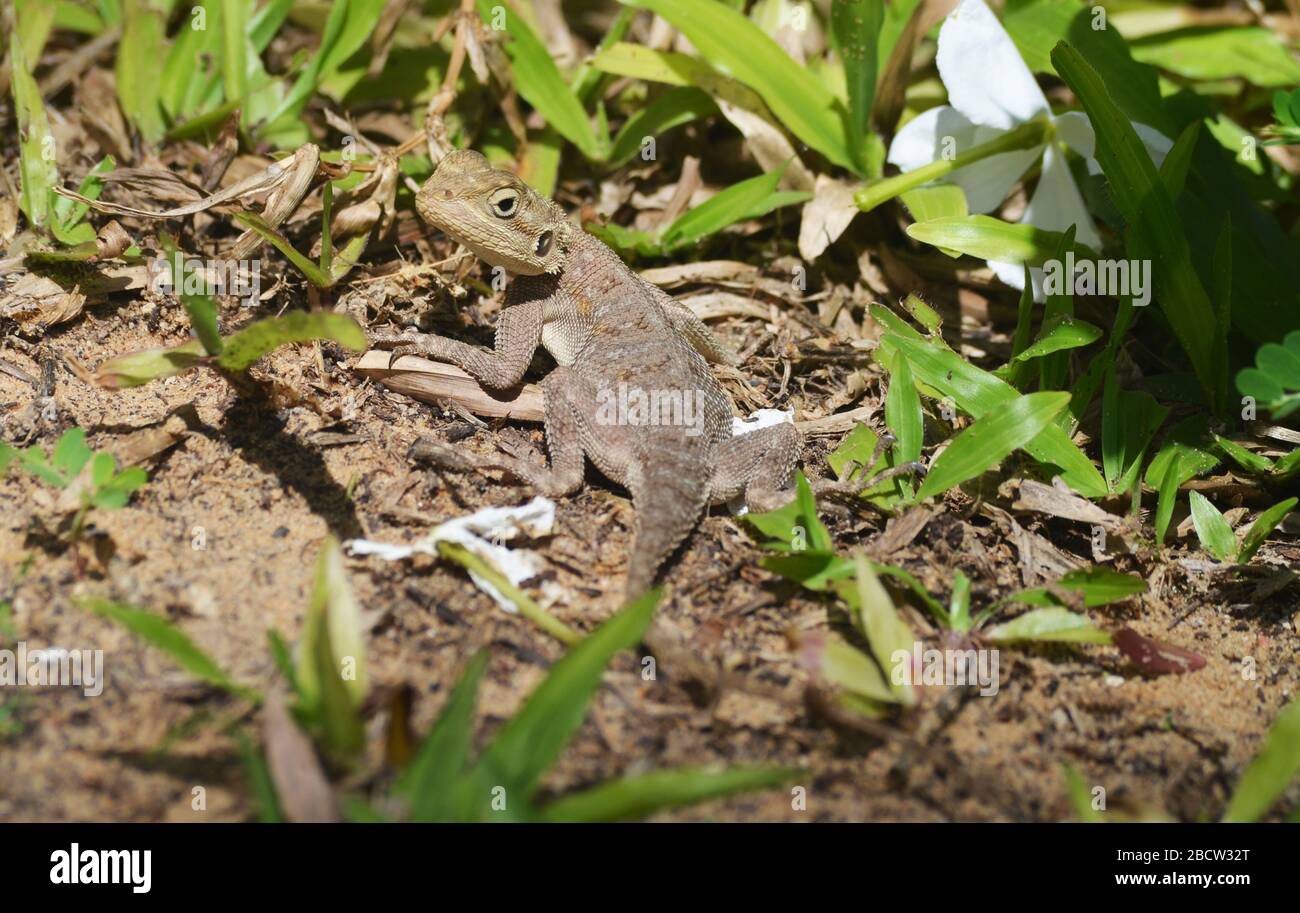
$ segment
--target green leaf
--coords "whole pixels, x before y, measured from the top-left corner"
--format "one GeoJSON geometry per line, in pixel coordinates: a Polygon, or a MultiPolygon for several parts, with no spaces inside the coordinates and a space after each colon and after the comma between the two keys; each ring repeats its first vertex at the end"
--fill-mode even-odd
{"type": "Polygon", "coordinates": [[[831,37],[844,69],[848,100],[848,131],[851,151],[855,154],[859,172],[866,173],[865,150],[879,67],[878,56],[880,37],[885,17],[885,3],[881,0],[835,0],[831,7],[831,37]]]}
{"type": "Polygon", "coordinates": [[[968,632],[972,626],[972,619],[970,611],[970,596],[971,584],[969,579],[961,570],[957,570],[954,575],[948,614],[948,622],[951,629],[958,632],[968,632]]]}
{"type": "Polygon", "coordinates": [[[184,255],[177,249],[174,239],[165,232],[158,237],[165,252],[172,285],[189,317],[192,327],[207,354],[216,355],[221,353],[223,345],[218,326],[218,307],[214,299],[204,291],[189,294],[186,290],[193,280],[186,272],[184,255]]]}
{"type": "Polygon", "coordinates": [[[39,89],[29,70],[18,33],[10,34],[11,89],[18,128],[19,156],[20,206],[30,225],[36,228],[43,228],[49,223],[51,190],[58,182],[54,141],[39,89]]]}
{"type": "Polygon", "coordinates": [[[1248,767],[1236,786],[1223,817],[1224,822],[1246,823],[1258,821],[1278,799],[1300,770],[1300,699],[1294,699],[1281,710],[1264,739],[1263,747],[1248,767]]]}
{"type": "Polygon", "coordinates": [[[1220,80],[1240,77],[1260,87],[1289,87],[1300,83],[1300,68],[1283,38],[1269,28],[1234,26],[1196,26],[1141,37],[1130,41],[1133,58],[1193,80],[1220,80]]]}
{"type": "Polygon", "coordinates": [[[210,657],[196,646],[186,635],[163,618],[127,605],[95,597],[77,597],[74,602],[121,625],[153,646],[167,654],[183,669],[194,677],[233,694],[257,702],[260,698],[255,691],[236,684],[228,676],[210,657]]]}
{"type": "Polygon", "coordinates": [[[1216,408],[1223,398],[1218,383],[1222,368],[1214,362],[1215,312],[1192,263],[1191,250],[1183,225],[1154,165],[1128,118],[1118,110],[1101,78],[1075,49],[1062,42],[1052,51],[1052,61],[1083,104],[1096,132],[1096,155],[1109,182],[1110,194],[1127,222],[1126,237],[1132,259],[1151,259],[1161,308],[1189,358],[1199,380],[1216,408]]]}
{"type": "Polygon", "coordinates": [[[1069,404],[1069,394],[1060,392],[1040,392],[1022,396],[998,412],[976,420],[973,424],[959,433],[933,463],[917,494],[918,500],[933,496],[980,475],[998,464],[1015,450],[1024,447],[1050,425],[1052,419],[1069,404]]]}
{"type": "Polygon", "coordinates": [[[1255,355],[1255,367],[1244,369],[1237,374],[1236,385],[1242,394],[1252,397],[1276,419],[1284,418],[1300,407],[1300,329],[1287,334],[1280,344],[1271,342],[1260,346],[1255,355]]]}
{"type": "Polygon", "coordinates": [[[314,640],[320,631],[315,626],[315,619],[319,617],[329,638],[331,650],[328,662],[355,706],[360,706],[365,697],[367,680],[366,652],[359,611],[344,568],[341,549],[333,536],[327,536],[316,563],[313,590],[303,637],[296,678],[303,697],[310,704],[320,699],[325,673],[318,663],[314,640]]]}
{"type": "Polygon", "coordinates": [[[833,545],[831,536],[817,515],[815,500],[812,490],[802,472],[796,472],[796,498],[788,504],[771,511],[745,514],[744,520],[769,539],[768,546],[779,545],[783,550],[794,551],[831,552],[833,545]]]}
{"type": "Polygon", "coordinates": [[[1023,362],[1058,352],[1090,345],[1100,339],[1103,334],[1100,328],[1074,317],[1067,315],[1058,315],[1044,325],[1037,340],[1020,353],[1012,358],[1012,363],[1023,362]]]}
{"type": "Polygon", "coordinates": [[[352,755],[364,748],[364,733],[360,710],[366,688],[366,651],[357,607],[343,568],[341,551],[336,540],[328,536],[317,562],[313,592],[298,647],[296,678],[305,714],[321,727],[327,744],[341,752],[352,755]]]}
{"type": "Polygon", "coordinates": [[[1155,525],[1157,544],[1163,545],[1176,501],[1178,487],[1190,477],[1186,458],[1180,454],[1176,454],[1161,479],[1158,489],[1155,525]]]}
{"type": "Polygon", "coordinates": [[[1123,600],[1147,590],[1147,583],[1140,577],[1114,571],[1108,568],[1097,566],[1067,572],[1049,586],[1020,590],[1007,599],[1031,605],[1046,606],[1063,606],[1062,600],[1056,595],[1057,591],[1080,594],[1086,607],[1095,607],[1123,600]]]}
{"type": "Polygon", "coordinates": [[[1106,374],[1102,410],[1102,445],[1104,474],[1112,492],[1128,491],[1136,480],[1145,453],[1154,435],[1168,414],[1168,409],[1146,393],[1118,390],[1112,361],[1106,374]]]}
{"type": "MultiPolygon", "coordinates": [[[[1039,266],[1056,255],[1063,233],[1041,229],[1029,224],[1011,223],[986,215],[937,218],[909,225],[906,230],[908,235],[916,240],[947,250],[955,251],[989,261],[1020,263],[1039,266]]],[[[1075,243],[1073,249],[1079,259],[1095,259],[1097,255],[1084,245],[1075,243]]]]}
{"type": "Polygon", "coordinates": [[[499,0],[478,0],[478,12],[485,22],[493,22],[499,18],[504,18],[505,31],[509,38],[504,44],[511,61],[517,90],[545,119],[547,123],[578,148],[590,161],[603,161],[609,151],[607,143],[597,136],[581,103],[564,79],[546,47],[521,16],[508,6],[503,6],[504,16],[494,12],[494,7],[500,6],[499,0]]]}
{"type": "MultiPolygon", "coordinates": [[[[21,59],[24,63],[25,72],[29,75],[38,63],[52,29],[55,25],[56,6],[49,0],[16,0],[13,6],[16,21],[13,36],[19,39],[21,50],[21,59]]],[[[15,58],[11,58],[11,64],[15,58]]]]}
{"type": "Polygon", "coordinates": [[[198,339],[170,348],[145,350],[113,358],[103,362],[95,372],[96,383],[111,389],[122,389],[141,385],[156,379],[177,375],[207,362],[202,344],[198,339]]]}
{"type": "Polygon", "coordinates": [[[384,7],[384,0],[337,0],[331,6],[318,49],[282,101],[264,121],[263,132],[268,132],[278,123],[296,118],[323,80],[334,73],[349,58],[360,49],[373,32],[384,7]]]}
{"type": "Polygon", "coordinates": [[[174,121],[185,120],[197,113],[206,98],[208,85],[217,86],[215,66],[221,60],[224,29],[220,27],[224,0],[205,0],[194,5],[184,18],[166,56],[160,78],[160,103],[174,121]]]}
{"type": "Polygon", "coordinates": [[[1192,519],[1199,539],[1203,547],[1219,561],[1227,561],[1235,557],[1238,547],[1237,541],[1232,529],[1219,511],[1202,495],[1196,491],[1190,491],[1189,496],[1192,519]]]}
{"type": "Polygon", "coordinates": [[[518,713],[504,724],[475,767],[474,786],[479,788],[477,800],[484,805],[489,800],[488,785],[498,784],[527,801],[535,790],[540,779],[566,745],[584,718],[589,700],[599,685],[604,669],[617,653],[638,643],[648,626],[661,594],[659,590],[652,590],[634,601],[574,647],[555,665],[518,713]]]}
{"type": "Polygon", "coordinates": [[[897,441],[895,448],[896,460],[900,463],[919,460],[923,444],[924,433],[922,408],[910,367],[905,356],[894,361],[885,402],[885,418],[887,426],[897,441]]]}
{"type": "Polygon", "coordinates": [[[836,633],[826,633],[823,639],[814,639],[812,649],[816,651],[816,674],[822,681],[834,688],[879,704],[898,704],[900,696],[883,674],[879,665],[871,657],[852,646],[836,633]]]}
{"type": "Polygon", "coordinates": [[[283,316],[262,319],[225,338],[223,352],[215,359],[220,366],[230,371],[243,371],[263,356],[282,345],[325,339],[332,340],[354,351],[364,351],[367,346],[364,332],[352,317],[343,314],[327,312],[294,312],[283,316]]]}
{"type": "Polygon", "coordinates": [[[602,783],[588,789],[567,795],[547,805],[542,811],[543,819],[553,822],[608,822],[643,819],[659,809],[678,807],[737,793],[776,787],[794,778],[800,771],[788,768],[738,768],[724,770],[678,769],[657,771],[602,783]]]}
{"type": "MultiPolygon", "coordinates": [[[[95,239],[96,234],[92,226],[82,223],[89,209],[89,205],[66,197],[54,196],[52,200],[53,218],[50,224],[51,231],[63,244],[73,247],[95,239]]],[[[115,159],[110,155],[103,158],[85,175],[78,187],[78,193],[90,200],[98,200],[102,192],[103,182],[100,176],[116,167],[115,159]]],[[[98,255],[98,246],[94,251],[98,255]]]]}
{"type": "Polygon", "coordinates": [[[226,101],[244,101],[247,90],[248,63],[246,53],[251,0],[224,0],[221,19],[222,74],[226,101]]]}
{"type": "Polygon", "coordinates": [[[77,475],[92,457],[92,451],[85,442],[85,431],[80,428],[73,428],[64,432],[56,444],[50,458],[50,466],[69,482],[77,475]]]}
{"type": "Polygon", "coordinates": [[[986,630],[982,636],[988,640],[999,643],[1022,641],[1110,644],[1111,639],[1108,633],[1097,628],[1085,617],[1061,607],[1047,607],[1033,610],[1010,621],[986,630]]]}
{"type": "Polygon", "coordinates": [[[1286,517],[1298,502],[1298,498],[1292,497],[1276,504],[1260,514],[1244,536],[1237,558],[1238,563],[1247,564],[1263,544],[1267,537],[1286,517]]]}
{"type": "MultiPolygon", "coordinates": [[[[937,183],[914,188],[901,194],[900,198],[916,222],[922,222],[946,218],[953,219],[966,219],[969,214],[964,190],[960,185],[937,183]]],[[[962,252],[940,247],[943,252],[955,257],[960,256],[962,252]]]]}
{"type": "MultiPolygon", "coordinates": [[[[1000,412],[1021,395],[1012,387],[992,374],[974,366],[957,354],[908,330],[885,307],[873,306],[869,313],[879,321],[889,323],[891,331],[883,337],[875,355],[888,369],[897,352],[906,357],[917,381],[937,392],[939,396],[950,396],[958,408],[977,419],[1000,412]]],[[[1084,455],[1059,426],[1050,423],[1038,436],[1022,448],[1036,460],[1057,467],[1063,480],[1076,492],[1086,497],[1099,497],[1107,493],[1106,483],[1093,463],[1084,455]]]]}
{"type": "Polygon", "coordinates": [[[813,194],[798,192],[778,192],[777,187],[783,173],[783,169],[744,180],[725,189],[698,206],[691,209],[675,220],[662,236],[662,244],[667,250],[688,245],[738,222],[759,217],[781,206],[790,205],[810,199],[813,194]]]}
{"type": "Polygon", "coordinates": [[[645,138],[656,138],[674,128],[717,112],[717,107],[707,94],[696,88],[687,86],[671,88],[629,117],[614,139],[607,163],[613,167],[621,166],[639,153],[645,138]]]}
{"type": "Polygon", "coordinates": [[[758,93],[774,114],[795,136],[840,167],[855,169],[855,157],[851,152],[842,105],[822,82],[786,54],[776,42],[744,15],[714,0],[621,0],[651,10],[681,30],[704,59],[758,93]]]}
{"type": "MultiPolygon", "coordinates": [[[[898,613],[888,593],[880,582],[867,558],[859,554],[854,558],[855,576],[851,583],[847,581],[836,588],[842,592],[846,586],[852,586],[857,598],[853,616],[857,626],[866,639],[879,666],[890,673],[897,664],[896,656],[901,652],[910,659],[917,637],[898,613]]],[[[915,696],[910,685],[894,683],[892,674],[890,680],[891,687],[898,700],[909,706],[915,703],[915,696]]]]}
{"type": "Polygon", "coordinates": [[[481,649],[472,658],[444,706],[436,722],[424,740],[416,756],[397,784],[396,794],[408,796],[409,820],[417,822],[436,822],[449,820],[454,808],[450,800],[454,783],[465,769],[471,745],[474,714],[479,684],[487,667],[488,653],[481,649]]]}
{"type": "Polygon", "coordinates": [[[116,57],[116,89],[123,111],[148,143],[158,143],[166,131],[160,99],[162,85],[158,77],[158,65],[164,58],[164,25],[162,15],[145,0],[124,0],[124,26],[116,57]]]}
{"type": "Polygon", "coordinates": [[[1252,473],[1266,475],[1274,472],[1275,468],[1274,462],[1268,458],[1248,450],[1236,442],[1216,434],[1214,438],[1216,443],[1226,456],[1230,458],[1242,468],[1252,473]]]}

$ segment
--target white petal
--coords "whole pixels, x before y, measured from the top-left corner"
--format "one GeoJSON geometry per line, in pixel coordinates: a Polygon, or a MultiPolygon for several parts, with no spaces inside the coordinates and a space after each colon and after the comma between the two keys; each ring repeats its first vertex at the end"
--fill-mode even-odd
{"type": "Polygon", "coordinates": [[[1064,231],[1072,225],[1076,227],[1076,241],[1099,251],[1102,242],[1096,230],[1062,152],[1054,146],[1049,146],[1044,157],[1042,172],[1036,189],[1021,221],[1051,231],[1064,231]]]}
{"type": "Polygon", "coordinates": [[[1084,158],[1095,158],[1095,134],[1088,117],[1084,112],[1071,111],[1052,118],[1059,139],[1084,158]]]}
{"type": "Polygon", "coordinates": [[[1138,122],[1132,122],[1135,131],[1150,155],[1157,169],[1161,167],[1166,157],[1172,148],[1173,142],[1160,132],[1149,126],[1138,122]]]}
{"type": "Polygon", "coordinates": [[[976,127],[955,109],[949,106],[940,106],[927,110],[906,123],[895,135],[888,152],[887,161],[898,166],[904,173],[940,159],[945,151],[945,137],[953,137],[953,152],[959,152],[974,145],[976,127]]]}
{"type": "MultiPolygon", "coordinates": [[[[1005,284],[1020,291],[1024,290],[1024,281],[1023,264],[995,261],[988,261],[988,265],[995,275],[1005,284]]],[[[1030,267],[1030,279],[1034,292],[1034,301],[1041,304],[1045,299],[1045,294],[1043,282],[1044,276],[1043,270],[1038,267],[1030,267]]]]}
{"type": "Polygon", "coordinates": [[[1047,101],[1016,47],[996,17],[982,0],[963,0],[959,7],[949,15],[941,29],[938,41],[937,65],[948,93],[950,103],[974,123],[1005,130],[1049,111],[1047,101]]]}
{"type": "MultiPolygon", "coordinates": [[[[945,154],[959,154],[994,139],[1004,131],[972,124],[961,112],[949,105],[927,110],[906,124],[896,135],[890,147],[887,160],[906,172],[943,158],[945,154]]],[[[1043,152],[1041,147],[995,155],[954,171],[943,180],[962,186],[967,198],[968,211],[973,214],[987,213],[998,207],[1006,198],[1018,180],[1043,152]]]]}
{"type": "Polygon", "coordinates": [[[993,211],[1005,200],[1021,177],[1043,153],[1042,146],[1029,149],[995,155],[954,171],[945,179],[962,187],[966,194],[968,211],[972,214],[981,214],[993,211]]]}

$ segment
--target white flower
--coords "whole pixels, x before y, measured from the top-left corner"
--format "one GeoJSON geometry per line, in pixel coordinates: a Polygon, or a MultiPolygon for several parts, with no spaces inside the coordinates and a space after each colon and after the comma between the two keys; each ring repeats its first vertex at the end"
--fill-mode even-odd
{"type": "MultiPolygon", "coordinates": [[[[886,159],[905,172],[988,142],[1026,122],[1040,118],[1049,120],[1053,129],[1046,145],[990,156],[953,171],[945,180],[963,187],[970,214],[987,213],[999,207],[1025,172],[1042,159],[1039,181],[1021,221],[1053,232],[1076,226],[1076,241],[1099,251],[1102,242],[1064,157],[1063,144],[1085,158],[1092,174],[1100,171],[1094,157],[1095,134],[1087,116],[1079,111],[1053,116],[1047,101],[1006,31],[982,0],[964,0],[943,23],[938,40],[937,65],[951,104],[929,109],[906,124],[895,136],[886,159]]],[[[1173,144],[1166,137],[1144,124],[1133,125],[1158,167],[1173,144]]],[[[1023,266],[1013,263],[989,262],[989,266],[1006,284],[1023,289],[1023,266]]],[[[1041,271],[1035,270],[1035,296],[1041,300],[1041,271]]]]}

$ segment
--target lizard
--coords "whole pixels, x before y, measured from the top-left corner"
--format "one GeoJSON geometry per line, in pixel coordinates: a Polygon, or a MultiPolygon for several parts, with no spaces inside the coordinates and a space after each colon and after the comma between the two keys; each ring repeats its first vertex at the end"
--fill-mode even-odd
{"type": "Polygon", "coordinates": [[[566,497],[582,487],[586,460],[630,492],[635,513],[634,540],[623,594],[630,600],[651,588],[662,565],[691,532],[708,505],[742,498],[748,510],[763,511],[786,505],[795,495],[792,478],[802,440],[792,421],[733,435],[733,402],[709,368],[709,362],[735,363],[735,358],[688,307],[637,274],[608,246],[569,220],[562,208],[509,171],[494,168],[474,150],[452,150],[444,157],[415,197],[421,218],[490,264],[514,274],[496,323],[493,350],[440,335],[372,332],[371,345],[398,355],[416,354],[457,365],[490,389],[507,390],[520,382],[538,346],[547,350],[558,365],[543,379],[545,436],[550,466],[535,454],[474,456],[446,447],[425,444],[421,452],[451,471],[505,470],[548,497],[566,497]]]}

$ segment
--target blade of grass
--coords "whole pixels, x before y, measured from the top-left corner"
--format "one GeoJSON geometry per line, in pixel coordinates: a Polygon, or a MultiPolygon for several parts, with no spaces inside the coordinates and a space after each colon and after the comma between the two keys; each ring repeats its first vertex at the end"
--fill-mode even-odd
{"type": "Polygon", "coordinates": [[[252,689],[237,684],[205,653],[196,646],[185,634],[161,617],[130,606],[96,597],[78,597],[73,600],[79,605],[121,625],[167,655],[189,674],[216,687],[255,703],[260,703],[260,695],[252,689]]]}
{"type": "Polygon", "coordinates": [[[1292,497],[1274,505],[1262,513],[1252,525],[1244,537],[1237,557],[1238,563],[1248,563],[1263,544],[1269,534],[1275,529],[1297,504],[1298,498],[1292,497]]]}
{"type": "Polygon", "coordinates": [[[409,807],[408,819],[415,822],[436,822],[448,820],[453,811],[450,799],[454,782],[462,774],[467,762],[471,746],[473,721],[479,685],[486,668],[489,656],[486,650],[480,650],[471,659],[445,704],[437,720],[421,745],[418,753],[397,784],[395,792],[408,797],[409,807]]]}
{"type": "Polygon", "coordinates": [[[917,494],[918,500],[940,494],[949,488],[976,477],[998,464],[1015,450],[1024,447],[1050,425],[1053,418],[1069,404],[1069,394],[1062,392],[1040,392],[1022,396],[996,412],[979,419],[956,436],[933,463],[917,494]]]}
{"type": "Polygon", "coordinates": [[[856,168],[855,156],[851,154],[843,107],[825,85],[786,54],[776,42],[744,15],[714,0],[620,0],[626,3],[651,10],[675,26],[688,38],[704,59],[758,93],[774,114],[794,135],[835,164],[852,170],[856,168]]]}
{"type": "Polygon", "coordinates": [[[1221,367],[1213,363],[1216,320],[1213,307],[1192,264],[1190,244],[1167,189],[1130,121],[1119,111],[1098,74],[1074,48],[1062,41],[1052,51],[1052,63],[1083,104],[1096,132],[1096,155],[1109,182],[1111,196],[1127,222],[1126,238],[1131,256],[1152,261],[1161,306],[1216,412],[1222,408],[1221,367]]]}
{"type": "MultiPolygon", "coordinates": [[[[638,643],[648,626],[661,594],[655,589],[635,600],[571,649],[557,662],[520,711],[503,726],[474,769],[479,784],[501,784],[509,791],[521,793],[525,801],[530,798],[542,776],[566,745],[586,715],[588,702],[600,683],[605,667],[617,653],[638,643]]],[[[488,789],[481,789],[481,799],[487,799],[488,789]]]]}
{"type": "Polygon", "coordinates": [[[505,31],[509,38],[504,45],[511,62],[517,90],[545,119],[547,123],[572,143],[591,161],[603,161],[609,152],[607,145],[598,137],[582,104],[564,79],[546,47],[529,26],[525,19],[508,5],[502,6],[501,0],[478,0],[479,15],[488,23],[498,18],[494,8],[504,10],[505,31]]]}
{"type": "Polygon", "coordinates": [[[1223,516],[1200,492],[1193,491],[1189,492],[1190,509],[1195,529],[1202,546],[1220,561],[1227,561],[1234,558],[1238,549],[1237,541],[1232,529],[1223,516]]]}
{"type": "Polygon", "coordinates": [[[1293,699],[1280,713],[1264,739],[1264,745],[1240,779],[1224,813],[1223,821],[1241,823],[1258,821],[1278,799],[1300,770],[1300,699],[1293,699]]]}
{"type": "MultiPolygon", "coordinates": [[[[874,305],[870,311],[872,317],[888,325],[891,331],[882,338],[876,355],[888,369],[895,354],[901,352],[908,360],[916,380],[941,396],[950,396],[958,407],[978,420],[1004,408],[1020,396],[1015,389],[992,374],[974,366],[952,351],[924,338],[901,322],[885,308],[874,305]]],[[[1095,466],[1058,426],[1050,425],[1023,449],[1035,459],[1059,467],[1063,481],[1084,497],[1100,497],[1107,492],[1106,483],[1095,466]]]]}
{"type": "Polygon", "coordinates": [[[360,352],[368,348],[364,332],[352,317],[344,314],[325,312],[294,312],[283,316],[262,319],[225,338],[223,351],[215,360],[220,367],[236,372],[245,370],[259,359],[281,345],[327,339],[332,340],[353,351],[360,352]]]}
{"type": "Polygon", "coordinates": [[[553,822],[609,822],[641,819],[660,809],[684,806],[736,793],[776,787],[798,775],[799,770],[787,768],[734,768],[721,771],[682,769],[658,771],[599,784],[589,789],[567,795],[545,806],[542,813],[545,820],[553,822]]]}
{"type": "Polygon", "coordinates": [[[19,35],[15,32],[10,35],[11,88],[18,128],[19,152],[20,206],[30,225],[36,228],[44,228],[49,222],[51,189],[58,181],[54,141],[39,89],[29,70],[19,35]]]}

